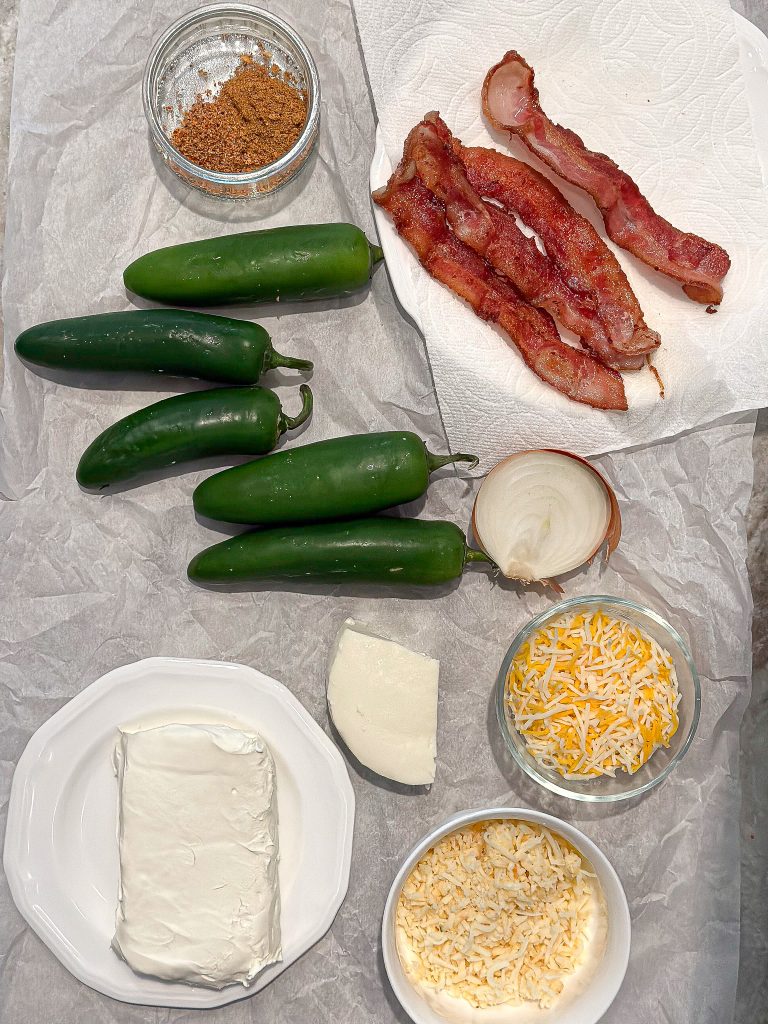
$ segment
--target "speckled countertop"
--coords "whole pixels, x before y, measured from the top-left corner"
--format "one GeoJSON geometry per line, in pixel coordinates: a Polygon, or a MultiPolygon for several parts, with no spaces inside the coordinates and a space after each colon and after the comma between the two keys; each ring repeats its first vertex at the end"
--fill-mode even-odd
{"type": "MultiPolygon", "coordinates": [[[[749,569],[755,604],[753,635],[754,678],[752,699],[742,727],[742,780],[743,784],[742,835],[744,854],[742,868],[742,923],[741,960],[744,983],[740,980],[736,1019],[737,1024],[763,1024],[768,1004],[768,898],[766,894],[768,855],[768,758],[762,756],[768,731],[768,410],[763,410],[758,417],[753,449],[755,466],[754,489],[748,515],[749,551],[749,569]],[[754,979],[761,977],[763,985],[754,985],[754,979]]],[[[10,104],[16,33],[18,0],[0,0],[0,239],[4,233],[10,104]]],[[[732,0],[732,6],[768,34],[768,0],[732,0]]],[[[671,1007],[669,1020],[675,1018],[671,1007]]]]}

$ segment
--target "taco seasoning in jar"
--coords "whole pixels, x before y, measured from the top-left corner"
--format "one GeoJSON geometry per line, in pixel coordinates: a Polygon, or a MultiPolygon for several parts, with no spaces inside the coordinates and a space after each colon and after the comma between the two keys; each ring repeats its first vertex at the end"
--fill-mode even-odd
{"type": "Polygon", "coordinates": [[[293,179],[307,163],[319,136],[321,113],[319,75],[312,54],[300,36],[286,21],[267,11],[241,3],[212,3],[184,14],[156,38],[150,51],[142,82],[142,101],[153,143],[163,163],[186,184],[216,199],[242,201],[270,195],[293,179]]]}
{"type": "MultiPolygon", "coordinates": [[[[250,54],[241,54],[240,63],[231,78],[222,83],[217,95],[209,88],[199,94],[170,137],[174,147],[191,162],[207,170],[228,173],[248,173],[275,162],[292,148],[301,135],[307,119],[307,96],[289,72],[282,71],[276,63],[270,63],[268,51],[262,49],[263,62],[256,62],[250,54]]],[[[204,82],[207,78],[207,72],[203,68],[198,72],[204,82]]]]}

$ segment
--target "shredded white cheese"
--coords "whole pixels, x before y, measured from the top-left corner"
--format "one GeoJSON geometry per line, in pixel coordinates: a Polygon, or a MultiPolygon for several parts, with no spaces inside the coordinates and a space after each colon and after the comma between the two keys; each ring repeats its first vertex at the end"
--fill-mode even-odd
{"type": "Polygon", "coordinates": [[[600,611],[557,620],[523,644],[510,669],[507,684],[507,700],[516,729],[523,736],[531,753],[542,766],[556,771],[567,779],[578,779],[615,774],[618,769],[634,774],[661,745],[667,747],[679,724],[678,709],[680,697],[672,656],[639,628],[600,611]]]}
{"type": "Polygon", "coordinates": [[[580,856],[564,839],[542,827],[514,820],[491,820],[468,826],[444,837],[423,856],[406,881],[397,906],[396,923],[413,954],[405,968],[414,980],[479,1007],[535,1002],[544,1009],[552,1005],[563,990],[563,978],[574,971],[583,957],[597,889],[596,877],[587,870],[580,856]]]}

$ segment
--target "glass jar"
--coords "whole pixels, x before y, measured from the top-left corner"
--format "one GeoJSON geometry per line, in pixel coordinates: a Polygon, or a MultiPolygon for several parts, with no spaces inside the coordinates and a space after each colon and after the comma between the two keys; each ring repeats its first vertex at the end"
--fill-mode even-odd
{"type": "Polygon", "coordinates": [[[146,65],[142,86],[143,105],[153,142],[165,163],[187,184],[217,198],[236,200],[247,200],[272,193],[286,184],[298,173],[311,153],[318,135],[320,115],[320,86],[316,65],[305,43],[287,23],[267,11],[244,4],[215,4],[197,9],[174,22],[155,42],[146,65]],[[293,146],[277,160],[248,173],[229,173],[207,170],[189,161],[172,144],[171,137],[187,110],[211,83],[227,81],[241,64],[242,55],[250,56],[256,63],[263,63],[265,55],[307,95],[307,119],[300,136],[293,146]]]}

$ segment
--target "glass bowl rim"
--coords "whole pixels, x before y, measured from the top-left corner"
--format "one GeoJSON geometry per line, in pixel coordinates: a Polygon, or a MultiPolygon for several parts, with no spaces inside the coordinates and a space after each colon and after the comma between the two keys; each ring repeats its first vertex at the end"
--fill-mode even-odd
{"type": "Polygon", "coordinates": [[[165,29],[153,44],[144,69],[142,81],[142,101],[145,115],[154,141],[160,146],[165,156],[187,174],[214,184],[244,186],[260,183],[289,168],[296,158],[312,147],[319,123],[321,90],[317,67],[310,51],[300,36],[286,21],[262,8],[242,3],[219,3],[203,6],[181,16],[165,29]],[[173,37],[189,27],[214,16],[228,14],[243,15],[257,18],[284,32],[301,55],[308,67],[311,88],[306,91],[311,95],[306,123],[296,143],[276,161],[250,172],[234,173],[207,170],[184,157],[171,143],[157,116],[150,90],[150,81],[156,71],[160,53],[173,37]]]}
{"type": "Polygon", "coordinates": [[[602,594],[571,597],[559,602],[535,616],[517,632],[504,657],[496,680],[496,716],[505,745],[517,765],[535,782],[556,795],[589,803],[612,803],[637,797],[649,791],[667,778],[673,769],[682,759],[693,741],[699,723],[701,708],[701,689],[699,676],[686,642],[679,632],[658,612],[630,599],[602,594]],[[517,747],[511,735],[514,726],[508,722],[505,707],[506,683],[510,666],[519,648],[528,635],[548,620],[581,605],[607,603],[630,612],[639,612],[651,619],[677,644],[690,671],[694,690],[694,703],[690,728],[680,748],[658,775],[641,785],[612,794],[584,793],[571,790],[566,779],[560,784],[540,774],[537,765],[528,762],[517,747]]]}

